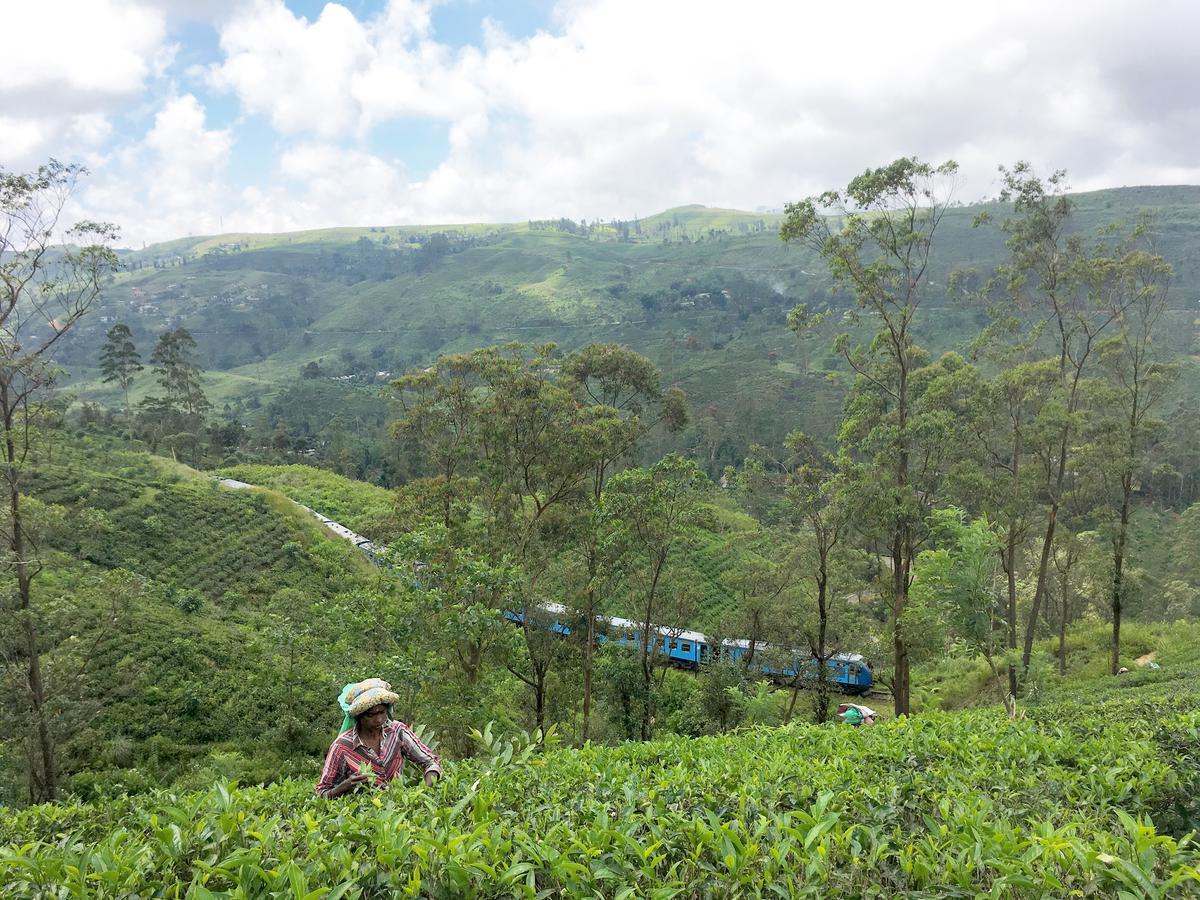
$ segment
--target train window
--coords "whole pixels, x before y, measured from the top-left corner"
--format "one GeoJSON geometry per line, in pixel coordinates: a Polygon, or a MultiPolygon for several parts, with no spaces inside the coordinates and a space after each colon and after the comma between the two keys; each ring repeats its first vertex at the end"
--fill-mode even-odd
{"type": "Polygon", "coordinates": [[[680,641],[680,650],[683,652],[691,652],[691,646],[690,642],[684,641],[680,641]]]}

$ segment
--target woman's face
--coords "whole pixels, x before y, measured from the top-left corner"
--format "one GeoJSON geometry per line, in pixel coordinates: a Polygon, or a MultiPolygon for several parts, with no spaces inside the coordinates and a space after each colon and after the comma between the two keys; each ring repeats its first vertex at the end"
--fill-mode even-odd
{"type": "Polygon", "coordinates": [[[380,728],[387,718],[387,709],[385,705],[379,704],[369,709],[359,716],[358,723],[370,729],[380,728]]]}

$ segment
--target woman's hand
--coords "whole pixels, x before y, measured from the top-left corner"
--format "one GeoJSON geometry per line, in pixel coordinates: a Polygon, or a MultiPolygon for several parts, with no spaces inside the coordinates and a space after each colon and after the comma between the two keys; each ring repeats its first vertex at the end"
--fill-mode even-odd
{"type": "Polygon", "coordinates": [[[354,770],[350,775],[337,786],[334,791],[334,796],[340,796],[358,789],[361,785],[365,785],[373,781],[373,774],[365,774],[354,770]]]}
{"type": "Polygon", "coordinates": [[[438,772],[433,771],[424,772],[424,784],[428,787],[432,786],[439,778],[438,772]]]}

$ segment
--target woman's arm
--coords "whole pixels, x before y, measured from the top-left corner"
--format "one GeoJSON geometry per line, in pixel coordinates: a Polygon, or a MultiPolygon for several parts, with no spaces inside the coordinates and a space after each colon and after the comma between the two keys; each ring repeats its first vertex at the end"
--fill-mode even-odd
{"type": "Polygon", "coordinates": [[[341,747],[336,742],[329,749],[323,770],[315,791],[318,796],[329,798],[339,797],[365,783],[371,776],[361,774],[348,765],[341,747]]]}
{"type": "Polygon", "coordinates": [[[405,758],[411,760],[422,768],[426,785],[430,785],[442,775],[439,757],[420,741],[411,730],[403,723],[398,723],[401,729],[401,752],[405,758]]]}

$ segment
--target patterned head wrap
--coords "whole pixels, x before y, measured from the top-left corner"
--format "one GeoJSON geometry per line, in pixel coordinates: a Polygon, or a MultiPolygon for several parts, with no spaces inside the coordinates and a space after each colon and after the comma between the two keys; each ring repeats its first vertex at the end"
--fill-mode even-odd
{"type": "Polygon", "coordinates": [[[391,689],[390,684],[378,678],[373,678],[345,685],[338,699],[339,705],[344,714],[341,732],[345,732],[354,726],[356,717],[375,706],[382,704],[389,708],[400,699],[391,689]]]}
{"type": "Polygon", "coordinates": [[[853,725],[859,725],[868,718],[873,718],[878,714],[872,709],[863,705],[849,704],[840,705],[838,715],[846,722],[853,725]]]}

